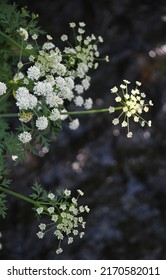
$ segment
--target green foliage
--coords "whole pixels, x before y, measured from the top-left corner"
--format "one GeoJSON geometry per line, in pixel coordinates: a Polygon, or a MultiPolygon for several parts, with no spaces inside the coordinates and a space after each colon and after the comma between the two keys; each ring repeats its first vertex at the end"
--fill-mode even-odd
{"type": "MultiPolygon", "coordinates": [[[[32,16],[29,11],[28,11],[26,7],[19,9],[18,10],[18,6],[14,3],[15,4],[8,4],[5,0],[1,0],[0,7],[0,31],[3,32],[8,35],[12,38],[17,40],[18,43],[22,41],[17,31],[20,27],[25,28],[29,33],[30,34],[41,34],[45,33],[38,25],[37,17],[39,17],[33,13],[32,16]]],[[[15,68],[17,64],[19,55],[19,51],[16,45],[15,45],[11,42],[8,41],[4,38],[0,36],[0,73],[1,81],[6,82],[7,82],[12,78],[15,68]]]]}
{"type": "Polygon", "coordinates": [[[7,209],[6,204],[7,203],[6,196],[4,193],[0,193],[0,216],[4,219],[5,218],[7,213],[6,214],[7,209]]]}
{"type": "Polygon", "coordinates": [[[50,140],[48,139],[48,135],[46,138],[43,134],[39,133],[38,133],[35,138],[36,142],[36,143],[40,143],[43,147],[49,148],[50,144],[50,140]]]}
{"type": "Polygon", "coordinates": [[[15,34],[17,29],[21,27],[26,28],[29,33],[32,34],[36,33],[37,34],[41,34],[45,33],[38,25],[38,20],[37,22],[38,15],[34,14],[35,13],[30,14],[26,7],[19,9],[18,4],[17,6],[14,2],[13,4],[8,4],[8,1],[2,0],[4,1],[1,0],[0,7],[0,22],[1,30],[10,35],[15,34]]]}
{"type": "Polygon", "coordinates": [[[0,151],[3,151],[3,144],[4,146],[3,141],[6,133],[9,128],[9,126],[7,122],[2,118],[0,118],[0,151]]]}
{"type": "MultiPolygon", "coordinates": [[[[9,112],[11,108],[11,104],[9,100],[8,99],[8,94],[5,94],[7,95],[0,96],[0,114],[4,113],[8,113],[9,112]]],[[[4,121],[1,117],[0,119],[0,127],[4,126],[4,124],[5,122],[7,126],[8,125],[6,121],[4,121]]],[[[10,93],[12,91],[9,91],[9,95],[10,93]]],[[[7,76],[7,73],[6,74],[7,76]]]]}
{"type": "MultiPolygon", "coordinates": [[[[12,155],[17,155],[18,157],[18,162],[21,162],[25,155],[23,148],[22,150],[22,145],[18,139],[17,135],[16,135],[11,131],[9,126],[7,122],[3,119],[1,117],[0,122],[0,154],[3,158],[4,155],[5,157],[8,156],[11,158],[12,155]]],[[[1,170],[1,166],[0,168],[1,170]]]]}
{"type": "MultiPolygon", "coordinates": [[[[3,218],[5,218],[7,213],[6,210],[7,212],[7,208],[6,204],[7,202],[6,198],[6,194],[4,193],[0,193],[0,216],[3,218]]],[[[7,188],[8,188],[11,182],[11,180],[6,178],[4,178],[0,184],[0,188],[1,186],[7,188]]],[[[1,181],[1,176],[0,179],[1,181]]]]}
{"type": "Polygon", "coordinates": [[[7,165],[6,164],[4,154],[3,156],[1,152],[0,154],[0,181],[2,178],[2,176],[7,175],[9,172],[7,168],[7,165]]]}
{"type": "Polygon", "coordinates": [[[33,192],[34,191],[30,196],[32,199],[39,202],[40,201],[47,201],[48,199],[48,194],[46,190],[39,184],[36,182],[35,182],[32,187],[33,192]]]}
{"type": "Polygon", "coordinates": [[[11,179],[4,178],[0,184],[2,187],[9,187],[9,186],[11,183],[11,179]]]}

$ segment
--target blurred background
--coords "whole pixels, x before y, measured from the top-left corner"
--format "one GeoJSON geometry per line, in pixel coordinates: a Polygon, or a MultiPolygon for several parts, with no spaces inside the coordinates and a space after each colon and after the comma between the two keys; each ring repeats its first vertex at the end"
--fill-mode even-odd
{"type": "Polygon", "coordinates": [[[37,180],[48,190],[55,191],[59,188],[68,188],[74,191],[79,188],[84,191],[85,195],[81,202],[89,205],[91,211],[85,218],[87,222],[85,237],[81,240],[76,238],[72,245],[63,244],[64,253],[57,256],[55,252],[57,245],[56,241],[50,232],[42,241],[37,238],[38,225],[30,205],[10,197],[9,202],[10,207],[6,220],[0,222],[2,237],[3,249],[0,253],[0,259],[95,259],[166,259],[166,136],[166,10],[166,2],[160,0],[156,1],[108,0],[55,0],[32,1],[28,0],[16,0],[16,4],[26,5],[30,11],[38,13],[40,25],[46,32],[54,37],[54,43],[60,47],[64,47],[59,37],[63,34],[72,35],[68,23],[73,22],[85,21],[87,34],[101,35],[104,39],[104,43],[100,49],[102,56],[109,55],[110,63],[101,62],[100,66],[96,72],[92,73],[92,84],[85,96],[94,98],[94,108],[104,108],[114,103],[109,88],[120,85],[123,79],[127,79],[134,83],[136,79],[142,82],[142,90],[146,92],[148,99],[152,99],[154,105],[147,117],[153,121],[152,128],[141,128],[134,123],[132,129],[134,136],[130,139],[126,139],[126,129],[116,126],[112,126],[112,116],[105,114],[78,117],[82,126],[76,131],[69,131],[67,123],[63,125],[63,130],[52,145],[49,152],[44,156],[39,149],[39,158],[29,155],[26,162],[12,170],[13,182],[12,186],[13,190],[29,195],[33,181],[37,180]]]}

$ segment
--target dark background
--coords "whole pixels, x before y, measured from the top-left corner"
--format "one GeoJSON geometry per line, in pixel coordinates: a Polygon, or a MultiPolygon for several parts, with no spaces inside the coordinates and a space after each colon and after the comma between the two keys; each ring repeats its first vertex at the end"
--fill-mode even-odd
{"type": "Polygon", "coordinates": [[[1,221],[3,249],[0,253],[1,259],[155,259],[166,259],[166,253],[166,114],[166,80],[165,76],[166,68],[166,1],[143,1],[123,0],[69,1],[61,0],[25,1],[17,0],[16,4],[27,5],[30,10],[39,14],[41,27],[54,37],[54,43],[61,48],[62,44],[59,38],[63,34],[71,34],[68,26],[69,22],[85,21],[87,25],[87,34],[103,35],[104,43],[100,50],[101,54],[110,56],[110,64],[102,62],[98,70],[92,74],[92,85],[86,96],[91,96],[94,101],[94,106],[103,108],[114,102],[110,93],[110,88],[121,83],[124,78],[133,82],[137,80],[141,81],[148,98],[153,100],[155,105],[148,114],[148,118],[152,119],[153,124],[152,128],[142,128],[133,124],[134,135],[132,139],[126,139],[126,130],[119,127],[112,127],[111,116],[107,114],[79,117],[81,125],[78,130],[73,132],[69,130],[67,124],[64,124],[63,130],[52,145],[49,153],[42,157],[33,157],[29,155],[24,165],[16,168],[12,171],[13,182],[12,189],[28,195],[33,181],[37,180],[48,190],[56,191],[57,188],[69,188],[73,191],[80,187],[85,193],[85,197],[81,202],[89,205],[91,211],[87,217],[86,235],[81,241],[76,238],[73,244],[69,246],[63,244],[64,253],[57,256],[55,252],[57,244],[53,236],[48,234],[45,239],[40,240],[35,236],[38,229],[38,224],[29,205],[13,198],[9,198],[10,209],[6,220],[1,221]]]}

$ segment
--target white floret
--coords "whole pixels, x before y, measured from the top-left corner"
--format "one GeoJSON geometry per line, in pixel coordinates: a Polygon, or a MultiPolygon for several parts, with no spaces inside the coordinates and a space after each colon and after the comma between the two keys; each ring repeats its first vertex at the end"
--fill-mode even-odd
{"type": "Polygon", "coordinates": [[[72,130],[76,130],[79,126],[79,120],[77,119],[75,119],[69,123],[69,128],[72,130]]]}
{"type": "Polygon", "coordinates": [[[6,83],[0,82],[0,95],[2,95],[6,93],[7,88],[5,84],[6,83]]]}
{"type": "Polygon", "coordinates": [[[81,96],[77,96],[74,100],[74,101],[76,105],[77,106],[81,107],[83,105],[84,101],[84,100],[81,96]]]}
{"type": "Polygon", "coordinates": [[[40,69],[39,68],[35,66],[30,66],[32,67],[28,68],[27,74],[29,79],[34,80],[38,80],[40,76],[41,72],[40,74],[40,69]]]}
{"type": "Polygon", "coordinates": [[[93,104],[93,100],[90,98],[89,98],[85,100],[84,105],[85,109],[89,110],[90,109],[91,109],[93,104]]]}
{"type": "Polygon", "coordinates": [[[50,82],[44,81],[40,81],[36,83],[33,89],[34,89],[34,94],[38,95],[38,96],[42,95],[40,96],[46,96],[48,94],[53,92],[53,88],[50,82]]]}
{"type": "Polygon", "coordinates": [[[58,109],[54,108],[51,112],[50,117],[49,115],[50,120],[55,121],[61,118],[61,117],[60,113],[58,109]]]}
{"type": "Polygon", "coordinates": [[[29,142],[30,142],[30,141],[32,138],[30,133],[28,132],[23,132],[18,135],[18,139],[23,143],[25,144],[29,142]]]}
{"type": "Polygon", "coordinates": [[[25,87],[20,87],[16,92],[16,100],[17,100],[16,104],[19,108],[20,110],[24,110],[33,109],[37,104],[37,98],[31,94],[29,92],[27,88],[25,87]]]}
{"type": "Polygon", "coordinates": [[[36,120],[36,126],[38,129],[39,130],[43,130],[47,128],[48,124],[48,119],[44,116],[40,117],[36,120]]]}

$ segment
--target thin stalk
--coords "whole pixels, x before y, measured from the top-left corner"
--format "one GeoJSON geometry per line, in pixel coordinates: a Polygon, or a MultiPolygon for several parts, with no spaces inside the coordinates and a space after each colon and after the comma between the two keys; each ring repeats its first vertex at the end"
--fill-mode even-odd
{"type": "Polygon", "coordinates": [[[23,50],[24,55],[25,54],[30,55],[28,56],[32,55],[36,57],[36,55],[33,51],[24,49],[25,48],[22,49],[22,48],[22,47],[23,46],[18,43],[13,39],[12,38],[1,31],[0,32],[0,36],[7,40],[11,45],[15,45],[16,46],[20,49],[21,49],[23,50]]]}
{"type": "MultiPolygon", "coordinates": [[[[2,192],[10,195],[25,201],[39,208],[40,207],[42,207],[44,211],[43,213],[47,215],[49,215],[47,208],[44,204],[46,203],[41,202],[41,203],[32,199],[21,194],[13,191],[9,189],[2,186],[0,186],[0,191],[2,191],[2,192]]],[[[58,204],[59,206],[62,204],[57,202],[55,205],[56,209],[57,207],[57,212],[59,212],[59,210],[57,206],[58,204]]]]}
{"type": "Polygon", "coordinates": [[[12,191],[11,190],[4,187],[0,186],[0,191],[1,191],[10,195],[16,197],[32,204],[35,206],[40,207],[41,205],[41,204],[31,199],[30,198],[20,194],[16,192],[12,191]]]}
{"type": "Polygon", "coordinates": [[[8,118],[9,117],[18,117],[18,113],[9,113],[7,114],[0,114],[0,117],[8,118]]]}
{"type": "Polygon", "coordinates": [[[61,113],[64,114],[72,115],[81,114],[90,114],[99,113],[108,112],[109,109],[108,108],[106,109],[93,110],[79,111],[69,112],[65,113],[67,112],[61,113]]]}
{"type": "MultiPolygon", "coordinates": [[[[104,108],[106,109],[98,109],[90,110],[80,111],[66,112],[61,112],[61,115],[74,115],[89,114],[100,113],[109,112],[109,108],[104,108]]],[[[115,110],[120,110],[124,107],[115,107],[115,110]]]]}
{"type": "MultiPolygon", "coordinates": [[[[61,115],[76,115],[91,114],[100,113],[109,112],[109,108],[104,108],[106,109],[99,109],[89,110],[81,111],[65,112],[61,112],[61,115]]],[[[9,117],[18,117],[19,114],[17,113],[10,113],[6,114],[0,114],[0,117],[8,118],[9,117]]],[[[116,107],[114,108],[116,112],[117,111],[120,110],[124,107],[119,106],[121,107],[116,107]]],[[[36,113],[35,111],[34,113],[36,113]]]]}
{"type": "Polygon", "coordinates": [[[7,91],[7,93],[2,96],[1,95],[0,102],[1,103],[3,103],[1,102],[5,100],[4,99],[8,97],[11,91],[11,89],[7,91]]]}

